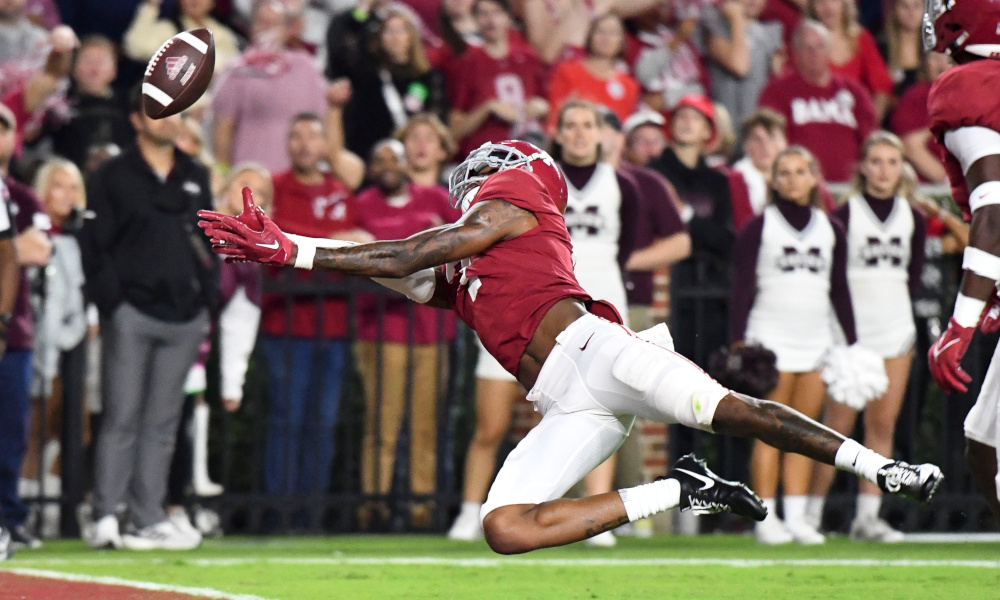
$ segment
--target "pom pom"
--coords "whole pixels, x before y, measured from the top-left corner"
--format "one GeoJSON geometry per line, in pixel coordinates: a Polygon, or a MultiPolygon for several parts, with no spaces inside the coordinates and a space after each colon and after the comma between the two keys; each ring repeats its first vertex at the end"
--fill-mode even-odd
{"type": "Polygon", "coordinates": [[[888,387],[888,378],[885,371],[883,359],[875,353],[857,344],[849,346],[836,346],[829,351],[825,358],[821,373],[822,378],[826,384],[828,393],[833,400],[858,411],[863,410],[867,403],[883,395],[888,387]]]}
{"type": "Polygon", "coordinates": [[[776,368],[776,356],[771,350],[759,345],[744,345],[731,350],[724,346],[708,358],[708,372],[723,385],[734,391],[759,398],[765,397],[777,386],[779,374],[776,368]]]}

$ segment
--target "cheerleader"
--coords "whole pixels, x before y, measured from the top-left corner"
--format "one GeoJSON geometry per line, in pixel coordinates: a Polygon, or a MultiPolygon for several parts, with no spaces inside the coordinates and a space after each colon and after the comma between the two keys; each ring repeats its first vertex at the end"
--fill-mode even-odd
{"type": "MultiPolygon", "coordinates": [[[[885,131],[876,131],[869,136],[862,147],[859,169],[851,196],[832,216],[845,226],[848,244],[847,276],[855,314],[859,343],[883,358],[889,382],[886,392],[865,407],[863,415],[866,446],[886,456],[892,456],[895,425],[902,405],[909,374],[916,332],[910,295],[918,289],[924,261],[925,219],[910,203],[915,185],[912,176],[906,176],[903,144],[897,136],[885,131]]],[[[881,490],[867,482],[861,482],[859,490],[856,515],[850,529],[851,539],[889,543],[902,541],[904,535],[879,517],[881,490]]],[[[818,528],[821,519],[824,500],[835,474],[832,470],[816,464],[814,468],[806,519],[818,528]]],[[[825,408],[824,424],[849,437],[859,413],[848,406],[830,401],[825,408]]]]}
{"type": "MultiPolygon", "coordinates": [[[[812,154],[802,146],[792,146],[779,153],[773,163],[768,206],[738,234],[733,251],[734,268],[730,317],[731,334],[735,344],[759,344],[775,352],[780,381],[766,399],[790,406],[811,418],[818,418],[826,391],[819,369],[824,356],[835,342],[832,332],[834,315],[848,342],[854,344],[856,333],[846,274],[847,245],[843,230],[820,209],[818,164],[812,154]]],[[[757,440],[751,456],[751,481],[768,509],[768,517],[756,526],[755,535],[760,544],[779,544],[794,541],[803,544],[821,544],[826,538],[804,520],[812,467],[811,460],[798,454],[783,454],[757,440]],[[784,521],[776,515],[776,493],[780,478],[783,491],[784,521]]]]}

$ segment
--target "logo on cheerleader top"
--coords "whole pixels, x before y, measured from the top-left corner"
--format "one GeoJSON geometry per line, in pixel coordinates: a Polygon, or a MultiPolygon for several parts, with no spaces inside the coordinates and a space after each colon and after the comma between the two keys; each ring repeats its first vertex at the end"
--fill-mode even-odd
{"type": "Polygon", "coordinates": [[[783,272],[788,272],[800,270],[807,270],[813,273],[818,273],[826,268],[826,259],[823,257],[821,249],[817,247],[808,247],[804,252],[795,247],[783,247],[783,254],[777,258],[776,265],[779,270],[783,272]]]}
{"type": "Polygon", "coordinates": [[[167,73],[168,77],[171,81],[175,80],[188,60],[187,56],[182,56],[180,57],[168,57],[166,60],[167,73]]]}

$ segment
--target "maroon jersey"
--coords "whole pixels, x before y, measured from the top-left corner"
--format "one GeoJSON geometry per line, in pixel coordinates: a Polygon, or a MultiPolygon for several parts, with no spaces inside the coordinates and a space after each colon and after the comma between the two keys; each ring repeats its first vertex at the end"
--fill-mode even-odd
{"type": "MultiPolygon", "coordinates": [[[[546,97],[544,66],[530,48],[512,44],[507,56],[496,60],[479,47],[470,47],[453,68],[462,74],[450,91],[452,95],[452,107],[463,112],[471,112],[489,100],[498,99],[523,109],[531,97],[546,97]]],[[[459,155],[464,156],[487,141],[498,141],[511,138],[512,126],[494,116],[489,116],[481,126],[460,142],[459,155]]]]}
{"type": "MultiPolygon", "coordinates": [[[[338,232],[358,227],[359,217],[353,194],[344,184],[329,174],[325,174],[321,184],[309,185],[299,182],[290,170],[273,176],[274,194],[272,215],[275,223],[288,233],[319,238],[329,238],[338,232]]],[[[341,338],[347,334],[348,307],[345,299],[332,297],[322,300],[322,314],[314,296],[295,296],[290,315],[286,310],[286,300],[283,294],[269,293],[264,295],[262,309],[261,330],[265,335],[307,338],[315,337],[322,321],[321,337],[329,339],[341,338]]],[[[293,278],[303,281],[332,282],[343,281],[343,275],[331,272],[293,270],[293,278]]],[[[283,271],[292,269],[271,267],[266,270],[266,277],[271,278],[282,276],[283,271]]]]}
{"type": "Polygon", "coordinates": [[[562,215],[538,179],[525,170],[515,168],[502,171],[488,178],[478,191],[472,204],[491,199],[500,199],[533,213],[540,225],[516,237],[499,242],[478,255],[444,266],[449,301],[461,319],[477,332],[484,346],[508,372],[516,376],[521,358],[536,329],[551,306],[563,298],[577,298],[588,303],[590,297],[576,281],[572,261],[572,244],[562,215]]]}
{"type": "Polygon", "coordinates": [[[808,82],[794,71],[771,80],[762,91],[759,106],[772,108],[787,118],[787,137],[789,143],[803,145],[815,155],[827,180],[838,182],[848,181],[853,174],[862,143],[876,126],[876,118],[871,95],[858,83],[834,74],[826,87],[818,87],[808,82]]]}
{"type": "Polygon", "coordinates": [[[992,60],[978,60],[946,70],[935,82],[931,88],[927,101],[932,133],[941,144],[944,163],[951,185],[954,200],[961,207],[966,221],[972,220],[969,206],[969,192],[962,169],[957,159],[943,147],[943,138],[946,132],[963,127],[983,127],[1000,132],[1000,103],[995,94],[985,90],[996,90],[995,84],[1000,85],[1000,62],[992,60]]]}

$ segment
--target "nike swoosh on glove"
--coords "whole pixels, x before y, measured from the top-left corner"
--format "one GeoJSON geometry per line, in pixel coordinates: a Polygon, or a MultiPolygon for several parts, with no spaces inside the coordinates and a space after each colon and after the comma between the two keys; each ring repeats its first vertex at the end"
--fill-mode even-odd
{"type": "Polygon", "coordinates": [[[971,382],[971,377],[961,367],[961,361],[975,331],[975,327],[964,327],[957,323],[955,319],[951,318],[947,329],[930,349],[928,353],[929,367],[932,375],[940,387],[947,393],[967,392],[967,384],[971,382]]]}
{"type": "Polygon", "coordinates": [[[1000,329],[1000,296],[995,292],[992,297],[988,300],[984,310],[978,327],[981,332],[985,334],[994,333],[1000,329]]]}
{"type": "Polygon", "coordinates": [[[235,217],[211,211],[199,211],[198,214],[203,220],[198,224],[213,241],[213,252],[227,257],[227,260],[243,260],[283,266],[288,264],[291,259],[295,245],[267,216],[264,211],[255,205],[251,190],[245,187],[243,189],[244,211],[235,217]]]}

